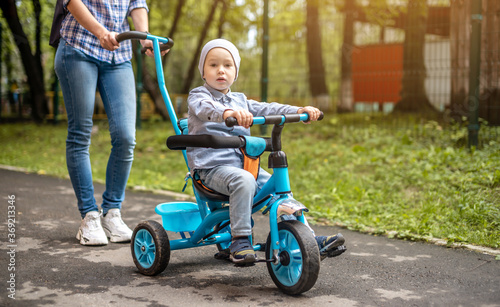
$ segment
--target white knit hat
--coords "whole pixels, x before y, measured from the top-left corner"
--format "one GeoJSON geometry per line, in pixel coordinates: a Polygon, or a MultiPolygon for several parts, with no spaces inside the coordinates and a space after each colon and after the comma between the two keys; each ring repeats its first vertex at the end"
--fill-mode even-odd
{"type": "Polygon", "coordinates": [[[227,40],[223,39],[214,39],[205,44],[201,52],[199,63],[199,69],[202,79],[203,77],[205,60],[208,53],[211,49],[220,47],[225,49],[229,51],[234,61],[236,67],[236,71],[235,80],[236,80],[238,75],[241,59],[238,50],[234,44],[227,40]]]}

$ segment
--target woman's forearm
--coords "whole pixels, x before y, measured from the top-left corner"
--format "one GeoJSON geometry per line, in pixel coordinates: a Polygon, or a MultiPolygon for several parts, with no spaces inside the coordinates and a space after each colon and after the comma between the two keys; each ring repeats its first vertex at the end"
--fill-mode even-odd
{"type": "Polygon", "coordinates": [[[148,17],[147,10],[144,8],[137,8],[133,10],[132,10],[130,14],[131,17],[136,31],[146,32],[149,30],[148,17]]]}

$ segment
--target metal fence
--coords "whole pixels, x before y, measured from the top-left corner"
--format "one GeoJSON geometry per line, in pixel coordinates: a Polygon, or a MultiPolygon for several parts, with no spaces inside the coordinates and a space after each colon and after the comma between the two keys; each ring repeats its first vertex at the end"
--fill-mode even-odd
{"type": "MultiPolygon", "coordinates": [[[[345,103],[352,112],[391,112],[401,99],[403,77],[405,73],[424,74],[425,94],[432,105],[446,117],[459,119],[469,116],[472,109],[477,108],[480,116],[491,125],[500,125],[500,45],[500,0],[482,0],[482,13],[479,17],[471,12],[471,0],[429,0],[425,19],[417,22],[425,22],[425,42],[423,46],[424,71],[405,71],[404,65],[405,31],[408,27],[410,6],[377,8],[356,6],[348,7],[348,3],[359,3],[355,1],[345,1],[346,6],[341,8],[331,5],[325,8],[320,18],[326,79],[332,104],[339,106],[345,103]],[[474,91],[469,91],[471,63],[471,28],[474,23],[481,23],[479,87],[474,91]],[[342,59],[347,53],[350,67],[349,74],[346,79],[342,59]],[[352,29],[348,32],[348,22],[352,23],[352,29]],[[471,97],[474,93],[478,94],[476,99],[471,97]]],[[[304,37],[292,40],[282,35],[298,21],[282,18],[279,12],[274,12],[270,30],[270,56],[276,58],[279,49],[289,48],[289,65],[278,67],[271,59],[269,67],[269,94],[270,100],[296,104],[308,104],[310,100],[307,78],[306,43],[298,44],[304,37]]],[[[260,94],[260,68],[240,73],[238,89],[257,99],[260,94]]],[[[2,116],[15,116],[29,111],[29,106],[20,105],[18,98],[14,104],[11,97],[2,100],[2,116]]],[[[150,110],[151,103],[145,97],[143,110],[150,110]]],[[[53,106],[49,106],[49,118],[54,116],[53,106]]],[[[299,5],[293,9],[304,10],[299,5]]],[[[58,114],[64,114],[64,108],[58,114]]],[[[143,115],[149,116],[152,112],[143,115]]]]}
{"type": "MultiPolygon", "coordinates": [[[[500,66],[499,46],[500,36],[500,0],[482,0],[482,14],[476,17],[471,10],[472,0],[451,0],[447,1],[429,0],[426,19],[416,21],[425,23],[426,34],[423,47],[424,71],[410,71],[405,73],[425,75],[424,86],[426,95],[432,105],[446,116],[451,116],[458,119],[469,116],[471,108],[479,108],[479,115],[491,125],[500,125],[500,80],[499,76],[500,66]],[[473,23],[481,23],[480,65],[479,88],[474,91],[469,92],[472,27],[473,23]],[[479,92],[478,101],[471,97],[475,92],[479,92]]],[[[420,26],[409,24],[408,12],[413,7],[381,8],[377,9],[366,7],[355,6],[348,8],[327,10],[321,19],[325,68],[327,73],[327,82],[332,100],[337,106],[347,102],[348,109],[359,112],[391,112],[401,99],[402,81],[404,73],[404,52],[405,28],[420,26]],[[349,86],[345,87],[345,73],[342,69],[342,56],[347,57],[350,67],[348,79],[349,86]],[[352,22],[352,32],[346,31],[348,21],[352,22]],[[343,32],[343,40],[338,42],[339,32],[343,32]]],[[[294,63],[305,62],[304,56],[297,56],[290,61],[290,68],[277,67],[270,63],[270,95],[289,99],[293,97],[306,98],[308,89],[298,86],[284,94],[278,89],[287,88],[287,84],[307,84],[307,77],[302,70],[296,70],[294,63]]],[[[271,45],[285,46],[297,54],[306,54],[305,45],[294,47],[285,41],[273,40],[276,32],[288,27],[285,20],[275,20],[271,22],[278,27],[271,30],[271,45]]]]}

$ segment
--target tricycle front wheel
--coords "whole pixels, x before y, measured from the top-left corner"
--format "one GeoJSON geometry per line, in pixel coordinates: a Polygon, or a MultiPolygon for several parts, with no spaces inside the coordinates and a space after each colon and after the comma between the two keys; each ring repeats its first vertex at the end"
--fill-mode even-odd
{"type": "MultiPolygon", "coordinates": [[[[279,246],[279,254],[280,262],[276,264],[272,262],[267,262],[267,267],[273,281],[280,290],[289,295],[297,295],[307,291],[313,287],[319,275],[320,263],[319,251],[314,236],[309,228],[299,221],[296,220],[282,221],[278,224],[279,246]]],[[[266,245],[266,255],[267,259],[272,259],[271,237],[269,233],[266,245]]]]}
{"type": "Polygon", "coordinates": [[[162,225],[155,221],[149,220],[138,224],[134,230],[131,241],[131,249],[133,260],[140,273],[150,276],[156,275],[164,271],[168,264],[170,259],[170,245],[168,236],[162,225]]]}

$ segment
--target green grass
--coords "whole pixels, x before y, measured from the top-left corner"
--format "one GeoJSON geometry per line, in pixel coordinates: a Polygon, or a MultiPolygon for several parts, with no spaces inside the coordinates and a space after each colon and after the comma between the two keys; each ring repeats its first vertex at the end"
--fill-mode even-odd
{"type": "MultiPolygon", "coordinates": [[[[295,197],[311,209],[310,214],[317,222],[342,225],[351,229],[389,235],[412,240],[439,238],[451,243],[466,243],[496,248],[500,246],[500,132],[496,127],[481,126],[481,149],[471,150],[463,146],[467,132],[465,128],[455,125],[444,127],[433,121],[423,122],[417,120],[353,115],[331,116],[321,122],[310,125],[292,124],[284,127],[283,146],[288,155],[292,188],[295,197]]],[[[0,164],[26,168],[30,171],[67,178],[65,162],[65,126],[39,126],[32,124],[0,124],[1,153],[0,164]]],[[[164,139],[174,133],[168,122],[143,122],[143,129],[138,130],[134,164],[129,181],[129,187],[141,186],[150,189],[160,189],[180,192],[183,186],[186,169],[181,152],[167,150],[164,139]]],[[[106,122],[98,122],[99,131],[92,137],[91,156],[95,181],[104,182],[105,169],[110,149],[110,141],[106,122]]],[[[265,156],[262,165],[267,165],[265,156]]]]}

